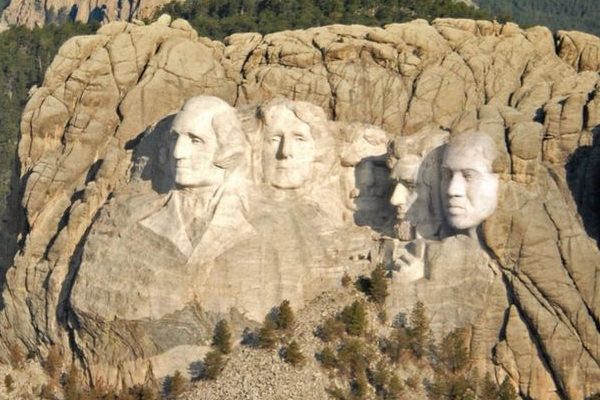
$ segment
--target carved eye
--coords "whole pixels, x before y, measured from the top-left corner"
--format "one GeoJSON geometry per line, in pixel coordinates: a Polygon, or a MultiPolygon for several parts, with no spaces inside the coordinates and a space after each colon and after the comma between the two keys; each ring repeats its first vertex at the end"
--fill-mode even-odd
{"type": "Polygon", "coordinates": [[[272,143],[279,143],[281,140],[281,136],[277,135],[273,136],[272,136],[270,140],[271,140],[272,143]]]}
{"type": "Polygon", "coordinates": [[[307,138],[303,135],[299,133],[295,133],[297,134],[294,134],[294,139],[297,141],[306,142],[307,140],[307,138]]]}
{"type": "Polygon", "coordinates": [[[204,144],[205,142],[206,141],[202,138],[197,136],[192,136],[190,135],[191,142],[194,144],[204,144]]]}
{"type": "Polygon", "coordinates": [[[476,178],[477,176],[477,175],[476,171],[470,170],[466,170],[462,171],[463,178],[467,181],[470,181],[476,178]]]}

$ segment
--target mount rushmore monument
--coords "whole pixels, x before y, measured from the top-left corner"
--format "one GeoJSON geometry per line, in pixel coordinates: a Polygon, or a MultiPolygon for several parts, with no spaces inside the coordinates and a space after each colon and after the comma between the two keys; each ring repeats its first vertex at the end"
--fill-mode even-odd
{"type": "Polygon", "coordinates": [[[337,287],[343,274],[358,276],[381,262],[389,272],[390,295],[384,305],[390,315],[407,314],[419,300],[431,311],[431,327],[437,338],[456,328],[466,328],[470,359],[500,382],[507,376],[523,397],[535,399],[583,398],[600,390],[599,222],[598,185],[600,106],[597,100],[600,39],[578,32],[559,32],[555,39],[547,28],[520,29],[517,25],[465,20],[416,21],[379,28],[335,26],[267,35],[235,34],[222,43],[198,37],[185,21],[163,18],[148,26],[119,23],[104,25],[96,35],[73,38],[62,47],[47,73],[43,86],[34,90],[23,115],[19,152],[21,184],[12,197],[0,261],[4,267],[1,342],[3,355],[15,344],[42,356],[54,344],[77,360],[90,377],[121,386],[144,382],[149,372],[161,378],[206,354],[216,321],[227,318],[236,333],[260,323],[271,308],[286,299],[299,310],[324,291],[337,287]]]}

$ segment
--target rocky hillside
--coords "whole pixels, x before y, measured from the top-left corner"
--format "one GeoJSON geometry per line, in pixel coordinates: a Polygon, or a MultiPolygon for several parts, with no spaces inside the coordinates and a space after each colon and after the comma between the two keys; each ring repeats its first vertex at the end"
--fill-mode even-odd
{"type": "Polygon", "coordinates": [[[161,0],[107,2],[103,1],[87,2],[46,1],[41,5],[37,1],[19,0],[12,0],[2,13],[0,24],[7,25],[21,25],[31,28],[49,23],[62,23],[68,21],[91,22],[129,21],[133,18],[140,18],[150,17],[157,8],[169,1],[161,0]]]}
{"type": "MultiPolygon", "coordinates": [[[[339,25],[262,35],[255,33],[233,34],[222,43],[199,37],[186,21],[163,17],[149,26],[119,22],[107,24],[94,35],[73,38],[64,45],[24,110],[18,156],[21,164],[22,198],[14,207],[1,259],[3,268],[2,344],[5,358],[14,345],[45,357],[51,345],[57,345],[90,376],[119,386],[142,382],[152,373],[161,377],[205,354],[215,320],[226,315],[239,330],[260,323],[260,317],[298,282],[287,278],[312,282],[304,293],[305,305],[322,289],[334,288],[345,271],[358,275],[377,259],[384,260],[391,234],[368,213],[367,224],[334,213],[345,206],[322,200],[336,199],[331,192],[316,191],[319,217],[315,218],[314,205],[290,199],[291,208],[263,196],[264,214],[236,216],[250,219],[261,240],[257,249],[251,241],[218,259],[208,278],[184,260],[172,261],[176,252],[153,235],[154,246],[144,247],[139,223],[147,205],[159,207],[161,190],[147,161],[158,157],[171,115],[192,95],[214,95],[236,107],[251,140],[253,108],[277,95],[318,105],[342,127],[327,150],[363,139],[369,150],[354,157],[372,162],[367,181],[388,182],[381,156],[388,138],[441,131],[450,136],[474,128],[487,132],[501,149],[499,210],[481,227],[481,244],[459,235],[432,242],[428,255],[432,268],[427,279],[404,281],[400,273],[390,281],[391,294],[385,306],[391,316],[406,315],[418,299],[425,302],[435,316],[431,324],[438,337],[455,328],[468,329],[470,358],[500,382],[507,378],[524,399],[580,399],[599,391],[600,254],[597,244],[600,216],[598,182],[600,107],[599,38],[578,32],[553,33],[542,26],[524,30],[515,25],[471,20],[438,19],[430,23],[420,20],[378,28],[339,25]],[[314,259],[305,278],[298,260],[314,259]],[[320,281],[310,281],[311,274],[325,266],[320,281]],[[128,246],[104,246],[125,241],[128,246]],[[153,261],[158,273],[148,272],[153,261]],[[330,219],[341,223],[323,226],[330,219]]],[[[323,154],[319,160],[333,169],[319,172],[323,184],[345,173],[359,181],[359,163],[348,152],[335,159],[323,154]]],[[[390,195],[373,184],[365,207],[390,195]]]]}

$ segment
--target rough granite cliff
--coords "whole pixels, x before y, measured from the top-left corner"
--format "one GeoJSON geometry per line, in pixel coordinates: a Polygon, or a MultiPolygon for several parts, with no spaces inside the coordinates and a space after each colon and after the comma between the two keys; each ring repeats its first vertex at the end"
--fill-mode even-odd
{"type": "Polygon", "coordinates": [[[18,0],[11,2],[2,13],[0,20],[0,25],[10,26],[15,25],[21,25],[31,28],[49,23],[61,23],[68,20],[86,23],[93,21],[101,22],[124,21],[130,21],[135,18],[140,19],[151,16],[156,9],[167,2],[163,0],[139,1],[120,1],[116,2],[96,1],[67,2],[63,1],[49,1],[41,3],[36,1],[18,0]]]}
{"type": "MultiPolygon", "coordinates": [[[[204,354],[211,327],[219,315],[227,315],[237,328],[259,322],[267,307],[288,296],[301,272],[282,275],[293,281],[270,285],[287,262],[307,258],[287,250],[295,246],[281,239],[289,231],[308,248],[307,275],[325,264],[333,282],[345,271],[360,272],[381,253],[378,240],[391,237],[383,217],[378,225],[364,198],[365,224],[355,212],[353,222],[329,213],[313,222],[311,204],[295,199],[286,206],[270,205],[262,215],[248,217],[268,254],[283,254],[282,258],[264,258],[256,265],[246,256],[262,250],[241,246],[217,259],[213,283],[199,301],[194,295],[195,277],[186,281],[186,262],[173,260],[167,246],[157,244],[144,248],[140,227],[126,222],[144,218],[135,212],[163,200],[144,197],[156,183],[146,176],[165,127],[186,99],[198,95],[213,95],[236,107],[247,131],[252,131],[250,109],[278,95],[320,106],[330,119],[337,121],[336,143],[355,143],[348,130],[365,123],[383,129],[383,140],[369,140],[368,151],[353,158],[383,155],[386,139],[440,130],[453,135],[473,128],[487,132],[499,146],[501,155],[498,209],[482,226],[482,246],[459,235],[434,243],[427,254],[428,280],[394,279],[388,306],[391,313],[405,312],[420,299],[434,311],[433,327],[438,335],[465,324],[472,330],[471,355],[500,378],[508,375],[523,397],[537,399],[579,399],[600,391],[600,263],[599,240],[600,102],[600,38],[577,32],[552,32],[540,26],[527,29],[485,21],[437,19],[431,23],[421,20],[378,28],[359,26],[332,26],[271,34],[244,33],[230,36],[222,43],[199,37],[186,21],[162,17],[148,27],[120,22],[104,25],[95,35],[74,38],[65,43],[24,110],[18,153],[22,186],[18,204],[14,204],[1,258],[4,278],[1,330],[3,351],[15,344],[44,355],[49,344],[58,344],[80,360],[91,376],[101,376],[108,382],[127,384],[143,381],[149,371],[168,373],[180,362],[204,354]],[[166,267],[148,276],[131,261],[156,251],[153,261],[166,267]],[[150,300],[127,297],[133,284],[143,293],[146,283],[162,308],[143,308],[150,300]],[[135,244],[128,253],[111,245],[120,239],[135,244]],[[242,260],[250,262],[242,274],[231,266],[242,260]],[[168,270],[168,262],[184,266],[168,270]],[[266,303],[252,297],[258,291],[266,303]],[[305,234],[314,230],[319,241],[305,234]],[[243,304],[225,302],[239,297],[243,304]],[[126,260],[113,265],[103,260],[126,260]],[[322,220],[341,221],[323,225],[322,220]]],[[[318,294],[306,290],[295,298],[300,307],[318,294]]],[[[337,169],[358,166],[346,153],[337,169]]],[[[372,202],[390,195],[381,189],[372,202]]],[[[335,198],[326,192],[318,192],[319,198],[335,198]]],[[[327,289],[327,278],[318,289],[327,289]]]]}

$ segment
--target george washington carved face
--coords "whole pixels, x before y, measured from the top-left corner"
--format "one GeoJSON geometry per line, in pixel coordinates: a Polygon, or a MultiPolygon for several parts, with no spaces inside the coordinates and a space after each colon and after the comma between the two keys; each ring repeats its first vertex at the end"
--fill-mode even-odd
{"type": "Polygon", "coordinates": [[[239,159],[243,149],[242,136],[242,130],[234,109],[225,102],[215,97],[207,96],[198,96],[188,100],[179,112],[172,123],[169,140],[169,149],[171,156],[171,172],[176,185],[181,188],[210,186],[217,185],[223,182],[226,170],[234,160],[239,159]]]}

